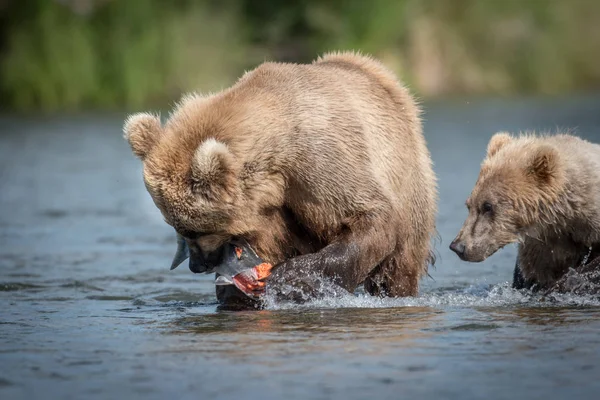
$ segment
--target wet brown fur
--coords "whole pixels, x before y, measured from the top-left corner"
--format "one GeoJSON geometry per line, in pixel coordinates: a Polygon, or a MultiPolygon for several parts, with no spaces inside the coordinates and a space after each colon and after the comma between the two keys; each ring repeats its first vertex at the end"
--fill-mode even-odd
{"type": "Polygon", "coordinates": [[[600,244],[600,146],[568,134],[544,135],[524,134],[519,137],[511,137],[504,132],[493,136],[488,146],[488,154],[483,162],[477,182],[467,202],[469,215],[455,241],[465,243],[465,260],[477,262],[483,260],[505,245],[515,242],[519,242],[519,264],[524,278],[542,287],[549,287],[571,267],[576,267],[591,246],[595,248],[600,244]],[[493,204],[493,212],[487,214],[481,211],[484,201],[493,204]]]}
{"type": "Polygon", "coordinates": [[[317,59],[311,65],[267,62],[242,76],[231,88],[212,95],[191,94],[184,97],[162,128],[158,117],[144,113],[132,115],[125,124],[125,134],[134,152],[142,159],[146,187],[168,223],[180,232],[200,233],[205,247],[214,247],[235,235],[246,238],[262,258],[279,266],[282,272],[308,273],[312,270],[336,279],[341,286],[351,291],[363,281],[370,293],[394,296],[417,295],[419,281],[432,261],[431,242],[437,205],[436,181],[429,153],[422,132],[419,109],[409,92],[399,83],[394,75],[374,59],[354,53],[331,53],[317,59]]]}

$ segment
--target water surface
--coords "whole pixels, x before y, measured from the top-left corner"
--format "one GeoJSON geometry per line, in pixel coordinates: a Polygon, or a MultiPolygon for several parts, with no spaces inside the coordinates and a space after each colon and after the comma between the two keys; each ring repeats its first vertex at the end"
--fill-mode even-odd
{"type": "Polygon", "coordinates": [[[600,143],[600,97],[581,97],[568,99],[474,100],[426,104],[425,130],[439,179],[440,197],[438,263],[423,282],[420,297],[405,299],[375,299],[360,293],[340,299],[327,299],[303,305],[270,304],[267,310],[235,312],[217,309],[211,277],[193,275],[185,266],[168,271],[175,244],[174,233],[164,222],[144,189],[140,166],[120,136],[123,115],[87,115],[31,118],[0,117],[0,399],[60,398],[287,399],[409,398],[492,399],[534,398],[596,398],[600,387],[600,301],[597,297],[555,296],[543,298],[509,289],[516,249],[506,248],[479,265],[462,262],[446,248],[466,217],[464,202],[474,184],[489,136],[499,130],[575,128],[580,135],[600,143]]]}

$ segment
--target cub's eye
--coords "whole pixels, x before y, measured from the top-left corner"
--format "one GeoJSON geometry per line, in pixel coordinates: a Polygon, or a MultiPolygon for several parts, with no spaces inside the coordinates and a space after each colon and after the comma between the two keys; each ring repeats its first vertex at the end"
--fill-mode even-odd
{"type": "Polygon", "coordinates": [[[488,202],[484,202],[481,209],[483,214],[490,213],[493,211],[493,205],[488,202]]]}

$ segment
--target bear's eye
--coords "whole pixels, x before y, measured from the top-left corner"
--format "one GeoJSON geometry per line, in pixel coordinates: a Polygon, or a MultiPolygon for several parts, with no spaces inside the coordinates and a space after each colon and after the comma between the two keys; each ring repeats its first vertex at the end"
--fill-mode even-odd
{"type": "Polygon", "coordinates": [[[196,232],[184,229],[176,229],[176,230],[180,235],[189,240],[196,240],[202,236],[203,234],[199,232],[196,232]]]}
{"type": "Polygon", "coordinates": [[[491,213],[493,210],[493,205],[488,202],[484,202],[481,209],[484,214],[491,213]]]}

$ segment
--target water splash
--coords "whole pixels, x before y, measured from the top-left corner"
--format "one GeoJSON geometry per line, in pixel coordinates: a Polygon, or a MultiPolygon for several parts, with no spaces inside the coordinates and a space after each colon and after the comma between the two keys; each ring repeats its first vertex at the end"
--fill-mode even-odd
{"type": "Polygon", "coordinates": [[[600,295],[580,295],[568,293],[537,294],[527,290],[519,290],[513,289],[509,282],[499,284],[493,285],[471,285],[464,288],[442,288],[423,293],[419,297],[396,298],[382,298],[369,295],[360,290],[353,294],[345,293],[338,289],[336,292],[334,285],[326,286],[326,295],[320,297],[301,304],[285,301],[279,301],[272,296],[268,296],[265,300],[265,308],[271,310],[342,308],[385,308],[408,307],[433,307],[437,308],[468,307],[497,307],[516,306],[539,307],[574,306],[600,306],[600,295]]]}

